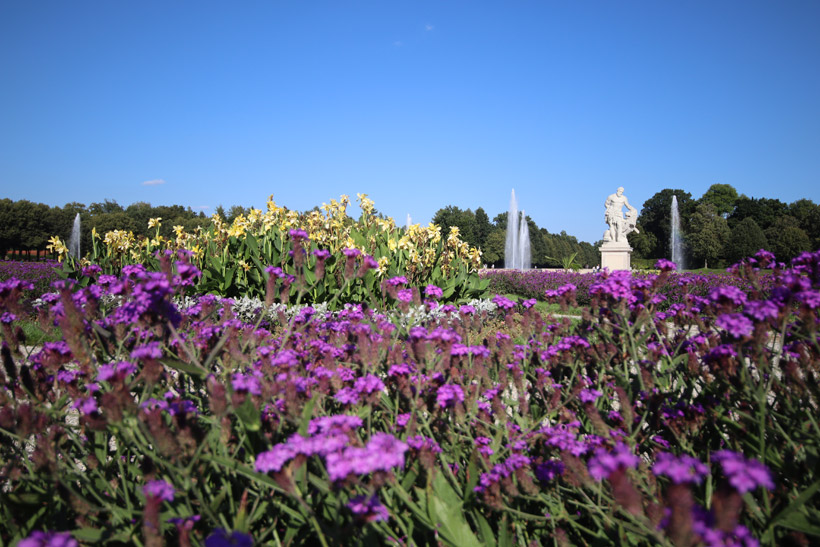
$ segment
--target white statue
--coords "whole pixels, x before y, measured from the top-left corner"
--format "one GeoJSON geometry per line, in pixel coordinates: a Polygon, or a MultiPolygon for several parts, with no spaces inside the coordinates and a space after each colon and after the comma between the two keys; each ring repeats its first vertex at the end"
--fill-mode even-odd
{"type": "Polygon", "coordinates": [[[636,227],[638,213],[637,209],[630,205],[627,198],[623,195],[624,187],[619,187],[615,193],[608,196],[605,203],[605,220],[609,227],[604,233],[603,238],[604,242],[614,242],[628,244],[626,238],[627,234],[638,231],[636,227]],[[626,216],[624,216],[623,207],[627,208],[626,216]]]}

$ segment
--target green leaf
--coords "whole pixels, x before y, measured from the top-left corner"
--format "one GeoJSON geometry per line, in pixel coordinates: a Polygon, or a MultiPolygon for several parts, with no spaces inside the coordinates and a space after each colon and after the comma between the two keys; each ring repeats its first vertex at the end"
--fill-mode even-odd
{"type": "Polygon", "coordinates": [[[438,498],[434,493],[428,496],[428,513],[431,520],[435,523],[441,523],[440,534],[450,544],[459,546],[466,545],[478,545],[479,541],[469,526],[465,519],[462,510],[462,504],[448,504],[438,498]]]}
{"type": "Polygon", "coordinates": [[[241,406],[235,408],[235,413],[248,431],[259,431],[261,427],[260,413],[254,404],[251,398],[247,397],[241,406]]]}
{"type": "Polygon", "coordinates": [[[479,530],[483,544],[493,547],[496,545],[495,535],[491,527],[485,517],[480,513],[476,511],[471,513],[479,524],[479,530]]]}
{"type": "Polygon", "coordinates": [[[317,397],[311,397],[305,405],[302,412],[298,433],[304,437],[308,435],[308,429],[310,421],[313,415],[313,410],[316,403],[317,397]]]}
{"type": "Polygon", "coordinates": [[[820,537],[820,523],[815,518],[815,522],[810,522],[806,515],[802,513],[793,513],[786,519],[779,524],[786,528],[814,536],[820,537]]]}
{"type": "Polygon", "coordinates": [[[791,529],[792,527],[785,524],[785,522],[791,522],[790,519],[795,512],[804,507],[809,500],[820,488],[820,480],[817,480],[802,492],[784,509],[774,517],[772,519],[762,538],[764,542],[773,541],[774,526],[781,525],[791,529]]]}
{"type": "Polygon", "coordinates": [[[95,528],[82,528],[71,531],[71,534],[73,538],[82,542],[91,543],[98,543],[102,538],[103,534],[102,530],[95,528]]]}
{"type": "Polygon", "coordinates": [[[193,364],[184,362],[177,359],[161,359],[160,362],[164,365],[172,369],[199,377],[204,377],[208,374],[207,370],[201,368],[193,364]]]}

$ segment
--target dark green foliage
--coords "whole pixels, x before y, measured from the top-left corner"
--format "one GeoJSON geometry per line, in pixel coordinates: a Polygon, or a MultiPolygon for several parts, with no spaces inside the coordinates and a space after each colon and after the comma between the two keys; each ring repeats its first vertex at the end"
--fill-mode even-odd
{"type": "Polygon", "coordinates": [[[701,198],[699,202],[711,204],[714,208],[717,215],[727,216],[734,210],[736,201],[738,198],[737,190],[732,186],[728,184],[713,184],[701,198]]]}
{"type": "Polygon", "coordinates": [[[800,228],[797,220],[791,216],[787,215],[776,220],[772,227],[764,231],[769,245],[767,249],[774,253],[779,261],[787,262],[798,255],[802,252],[811,250],[812,245],[809,237],[804,230],[800,228]]]}
{"type": "Polygon", "coordinates": [[[725,245],[729,238],[730,232],[727,221],[719,215],[712,203],[698,203],[689,223],[690,229],[686,239],[687,246],[694,259],[705,268],[710,263],[714,264],[717,260],[723,256],[725,245]]]}
{"type": "Polygon", "coordinates": [[[738,222],[749,217],[753,218],[759,227],[763,230],[765,230],[774,225],[775,221],[788,213],[788,205],[777,199],[762,198],[758,199],[741,196],[736,200],[736,205],[734,211],[728,218],[730,227],[734,228],[738,222]]]}
{"type": "Polygon", "coordinates": [[[751,256],[761,249],[766,249],[768,246],[768,242],[763,231],[753,218],[747,217],[739,222],[732,228],[728,244],[726,250],[726,258],[731,262],[736,262],[746,257],[751,256]]]}
{"type": "Polygon", "coordinates": [[[638,220],[640,226],[639,230],[647,233],[642,240],[640,236],[636,236],[641,246],[641,253],[644,258],[661,258],[671,256],[669,245],[671,230],[671,207],[673,195],[677,196],[679,210],[684,232],[686,232],[689,218],[694,209],[695,204],[690,193],[679,189],[664,189],[655,194],[643,204],[638,220]],[[650,247],[651,239],[648,234],[654,235],[654,245],[650,247]]]}

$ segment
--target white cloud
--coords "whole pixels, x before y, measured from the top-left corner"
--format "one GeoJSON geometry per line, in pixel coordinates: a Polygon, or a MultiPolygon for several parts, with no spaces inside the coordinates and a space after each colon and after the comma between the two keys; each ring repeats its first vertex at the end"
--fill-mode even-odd
{"type": "Polygon", "coordinates": [[[165,184],[167,182],[163,179],[151,179],[153,180],[148,180],[143,182],[142,185],[147,186],[152,186],[165,184]]]}
{"type": "Polygon", "coordinates": [[[425,30],[427,31],[431,31],[434,29],[434,25],[428,23],[428,24],[425,25],[425,30]]]}
{"type": "Polygon", "coordinates": [[[404,44],[400,41],[396,41],[392,44],[396,47],[400,47],[404,44]]]}
{"type": "Polygon", "coordinates": [[[202,205],[202,206],[195,207],[195,209],[202,210],[210,209],[211,207],[206,205],[202,205]]]}

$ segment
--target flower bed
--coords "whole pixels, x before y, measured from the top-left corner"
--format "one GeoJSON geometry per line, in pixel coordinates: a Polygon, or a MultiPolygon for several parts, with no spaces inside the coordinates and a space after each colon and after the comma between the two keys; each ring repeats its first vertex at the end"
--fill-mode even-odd
{"type": "MultiPolygon", "coordinates": [[[[535,312],[531,301],[516,303],[497,295],[493,309],[435,304],[441,293],[435,286],[410,288],[405,278],[390,278],[371,299],[382,307],[340,306],[269,315],[252,325],[237,318],[230,304],[208,295],[178,307],[173,301],[198,275],[184,255],[163,273],[127,265],[121,277],[101,276],[87,287],[60,281],[57,296],[48,296],[50,317],[60,325],[65,337],[26,358],[19,354],[13,328],[5,328],[0,396],[0,540],[39,546],[49,541],[170,543],[397,544],[754,544],[756,538],[773,545],[818,542],[818,397],[820,253],[802,255],[788,271],[777,269],[765,283],[754,268],[771,259],[765,254],[733,271],[746,289],[724,284],[657,310],[666,299],[660,291],[675,277],[662,262],[660,275],[600,274],[590,280],[588,312],[580,322],[559,321],[535,312]],[[403,320],[414,301],[442,312],[417,324],[403,320]]],[[[24,284],[0,283],[0,313],[14,314],[24,284]]],[[[572,301],[576,288],[566,285],[552,289],[555,300],[572,301]]]]}
{"type": "Polygon", "coordinates": [[[25,293],[24,297],[27,302],[51,290],[51,286],[53,282],[59,280],[61,277],[57,269],[61,267],[60,263],[53,261],[32,262],[12,261],[0,261],[0,282],[6,281],[15,278],[21,281],[30,282],[33,287],[25,293]]]}
{"type": "MultiPolygon", "coordinates": [[[[589,304],[591,299],[589,289],[596,282],[597,274],[557,270],[483,270],[480,275],[484,279],[489,280],[488,290],[495,293],[514,294],[526,298],[542,298],[546,291],[553,291],[568,284],[576,286],[576,299],[578,304],[585,306],[589,304]]],[[[685,302],[687,295],[707,296],[715,287],[728,285],[735,286],[745,291],[752,290],[749,281],[730,273],[720,274],[712,274],[676,273],[672,272],[666,277],[663,286],[655,289],[666,298],[660,307],[665,308],[672,304],[685,302]]],[[[758,281],[766,291],[773,278],[767,275],[758,277],[758,281]]],[[[652,279],[654,274],[635,271],[633,277],[652,279]]]]}

